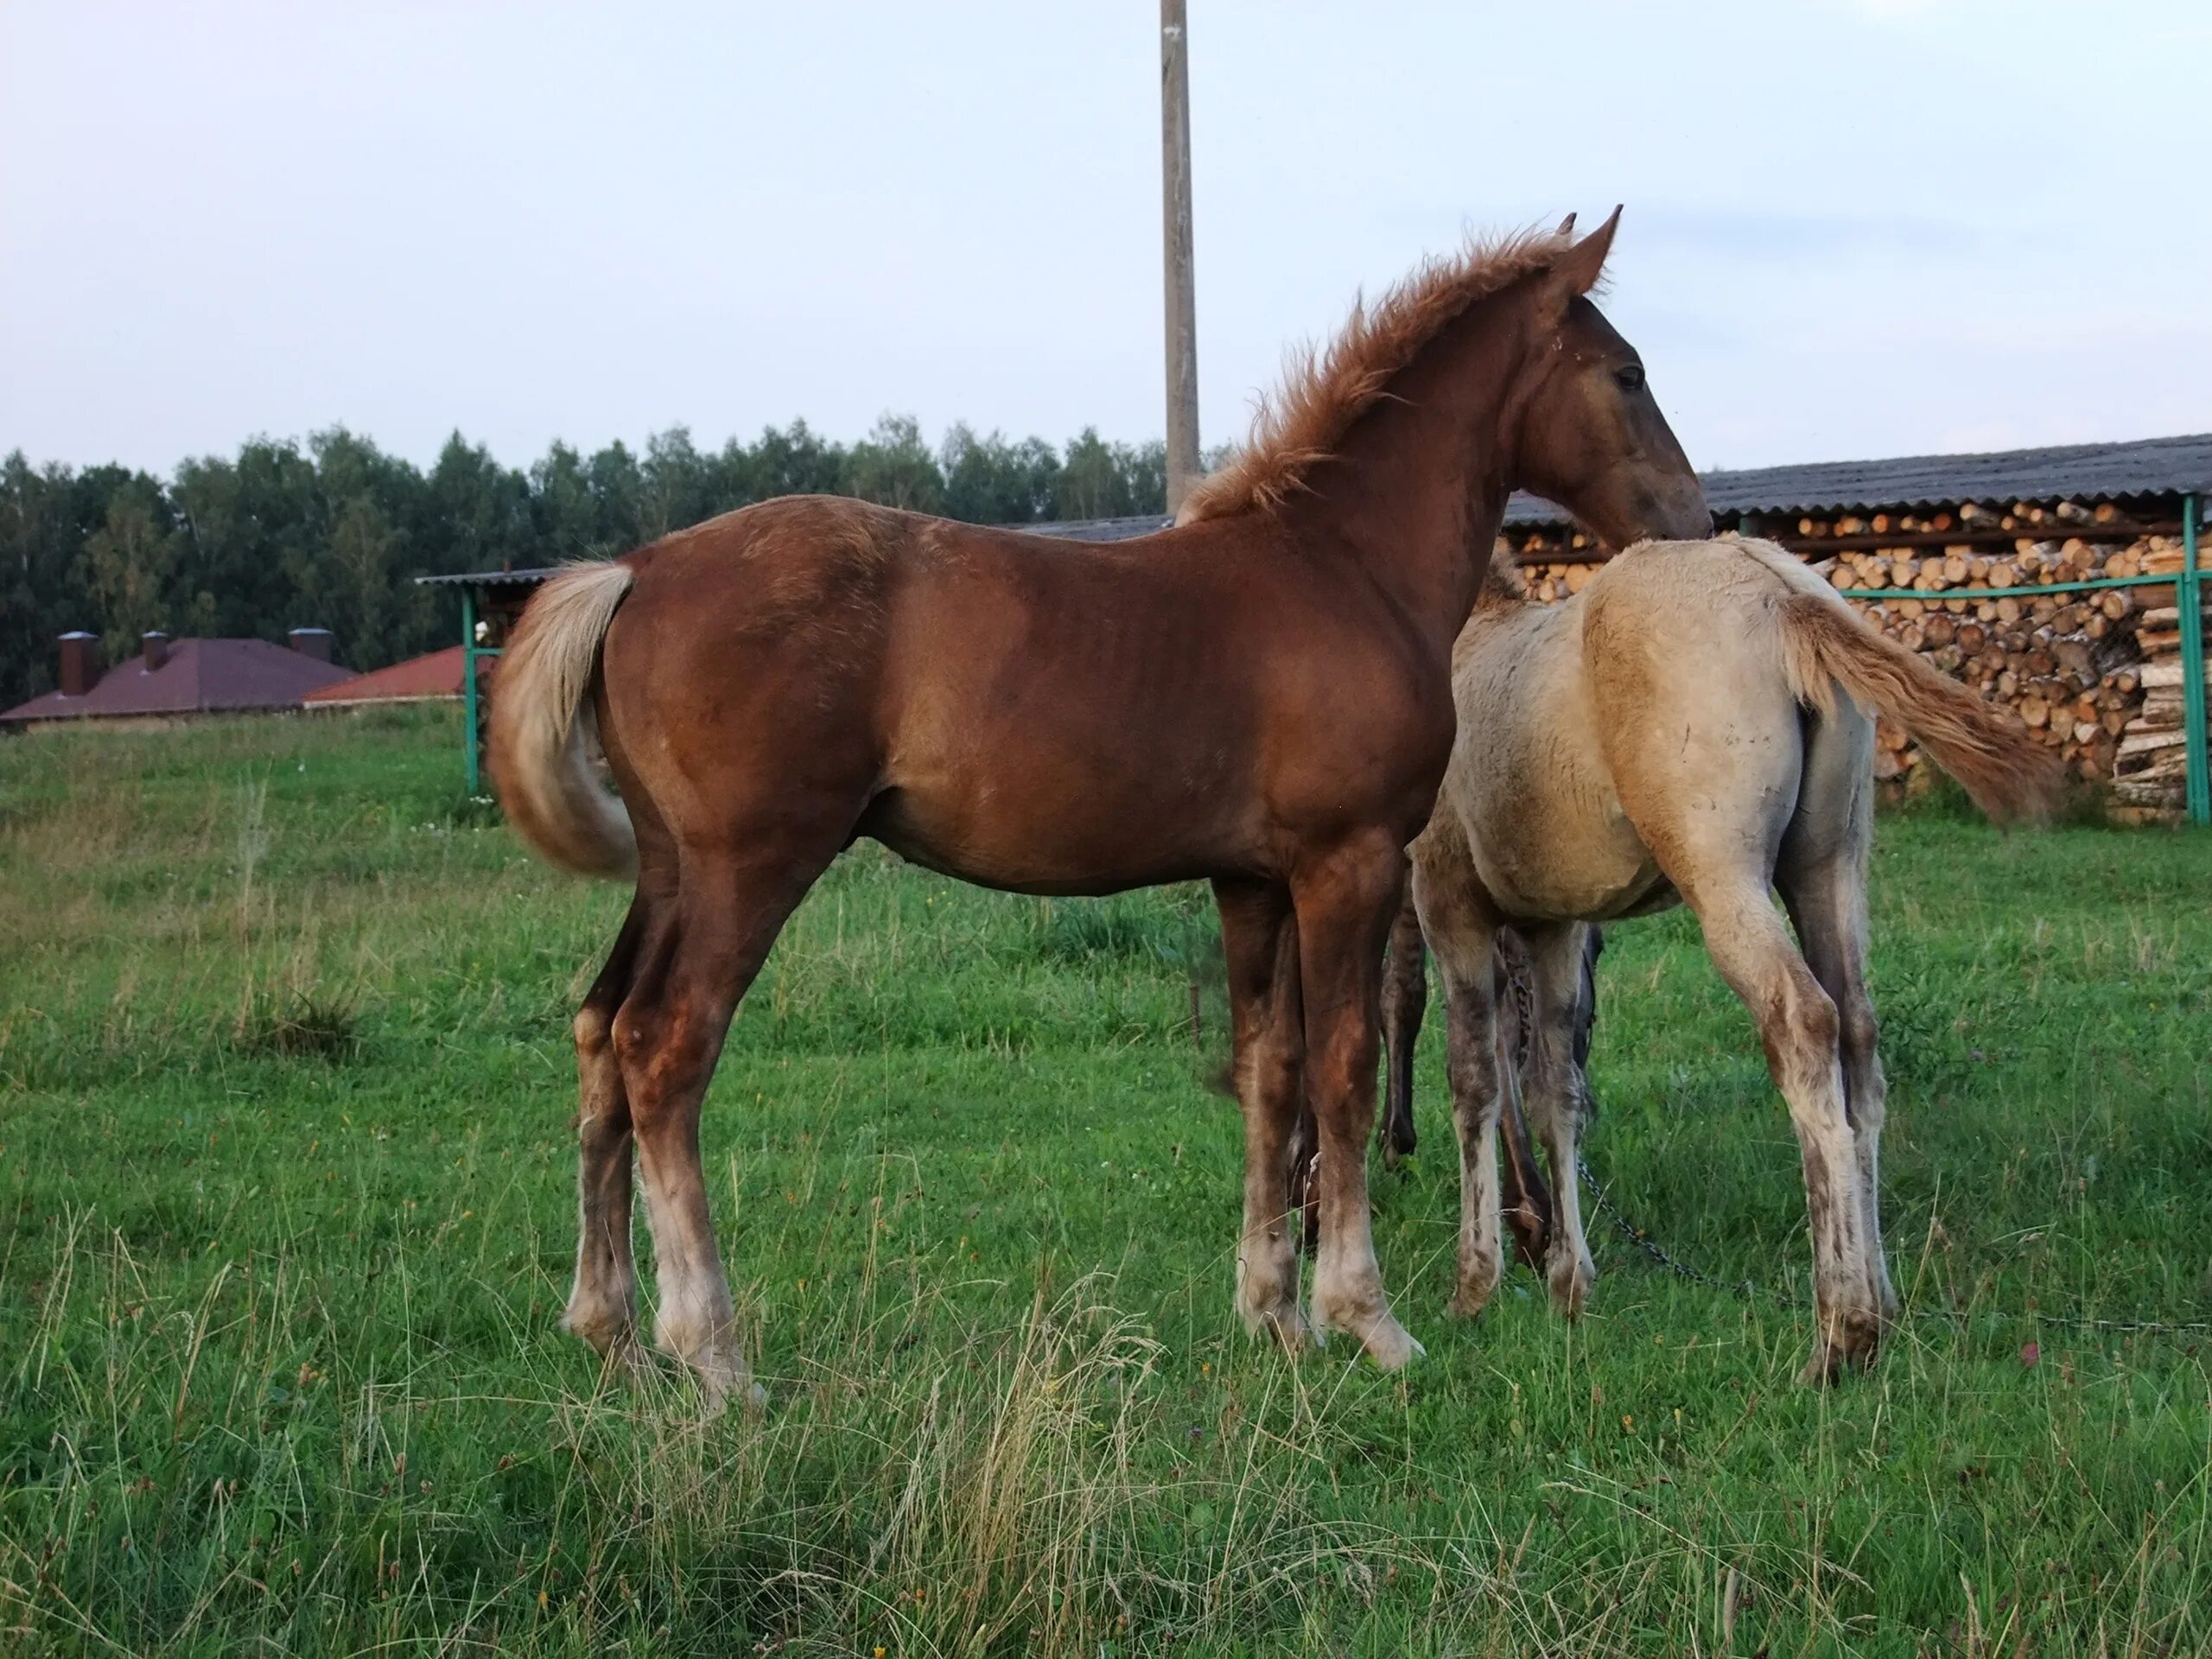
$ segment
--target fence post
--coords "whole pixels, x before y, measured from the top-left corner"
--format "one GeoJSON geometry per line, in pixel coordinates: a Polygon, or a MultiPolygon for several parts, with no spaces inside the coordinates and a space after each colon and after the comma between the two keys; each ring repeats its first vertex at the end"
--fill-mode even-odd
{"type": "Polygon", "coordinates": [[[2193,493],[2183,499],[2183,566],[2177,588],[2183,680],[2186,804],[2190,819],[2199,825],[2212,823],[2212,756],[2208,756],[2206,667],[2202,613],[2202,591],[2199,552],[2201,498],[2193,493]]]}
{"type": "Polygon", "coordinates": [[[475,630],[476,621],[474,590],[465,584],[461,587],[464,655],[462,659],[467,791],[471,798],[480,793],[480,760],[479,744],[479,694],[476,666],[479,652],[475,630]]]}

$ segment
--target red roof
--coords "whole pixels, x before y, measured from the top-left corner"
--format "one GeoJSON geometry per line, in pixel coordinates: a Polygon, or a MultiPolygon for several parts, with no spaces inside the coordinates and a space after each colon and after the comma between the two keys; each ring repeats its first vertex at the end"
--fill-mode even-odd
{"type": "Polygon", "coordinates": [[[350,670],[261,639],[183,639],[170,643],[162,667],[148,672],[143,654],[136,654],[106,671],[86,695],[71,698],[55,690],[0,714],[0,722],[26,722],[57,719],[173,715],[227,710],[265,710],[300,707],[308,692],[351,677],[350,670]]]}
{"type": "MultiPolygon", "coordinates": [[[[454,645],[331,684],[310,692],[305,700],[310,705],[340,705],[376,701],[405,701],[459,698],[462,692],[464,647],[454,645]]],[[[487,656],[478,658],[477,671],[480,681],[485,679],[494,659],[487,656]]]]}

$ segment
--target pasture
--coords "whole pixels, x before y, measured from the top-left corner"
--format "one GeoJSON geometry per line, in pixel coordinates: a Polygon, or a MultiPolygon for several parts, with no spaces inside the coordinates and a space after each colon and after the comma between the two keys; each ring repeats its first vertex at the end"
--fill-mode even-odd
{"type": "Polygon", "coordinates": [[[1236,1109],[1211,1089],[1221,1011],[1193,1044],[1187,985],[1212,928],[1201,891],[1054,902],[977,893],[856,847],[807,899],[731,1033],[704,1121],[715,1209],[769,1411],[704,1421],[677,1371],[619,1387],[556,1325],[574,1250],[571,1011],[613,936],[625,895],[551,875],[457,789],[454,717],[406,710],[353,720],[245,721],[0,743],[0,1645],[15,1653],[1118,1653],[2185,1654],[2212,1649],[2212,1336],[2074,1328],[2037,1314],[2212,1319],[2212,839],[2079,828],[2005,837],[1940,806],[1884,820],[1876,844],[1874,976],[1893,1091],[1885,1147],[1888,1231],[1909,1317],[1874,1373],[1825,1393],[1793,1385],[1809,1342],[1803,1190],[1793,1139],[1750,1027],[1680,913],[1616,929],[1601,966],[1590,1160],[1625,1210],[1688,1262],[1758,1289],[1748,1300],[1658,1272],[1598,1217],[1594,1310],[1570,1331],[1518,1268],[1480,1324],[1447,1323],[1457,1175],[1434,1018],[1421,1059],[1422,1151],[1402,1176],[1375,1176],[1376,1243],[1395,1306],[1429,1357],[1385,1378],[1344,1340],[1295,1363],[1247,1340],[1230,1310],[1241,1162],[1236,1109]]]}

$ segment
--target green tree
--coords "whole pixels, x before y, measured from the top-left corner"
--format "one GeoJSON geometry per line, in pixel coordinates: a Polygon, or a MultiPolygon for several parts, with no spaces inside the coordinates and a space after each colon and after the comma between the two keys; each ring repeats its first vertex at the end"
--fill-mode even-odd
{"type": "Polygon", "coordinates": [[[87,587],[99,608],[103,652],[111,663],[136,649],[144,632],[173,626],[175,579],[184,546],[173,522],[171,510],[158,481],[143,474],[130,475],[110,497],[102,524],[84,540],[84,554],[87,587]]]}
{"type": "Polygon", "coordinates": [[[944,495],[944,480],[913,416],[886,414],[880,417],[867,439],[855,445],[848,456],[844,484],[846,493],[886,505],[924,512],[938,512],[944,495]]]}
{"type": "Polygon", "coordinates": [[[1049,517],[1061,465],[1052,446],[1036,436],[1011,444],[997,431],[980,440],[964,423],[956,423],[947,432],[939,448],[938,464],[945,484],[942,510],[947,516],[969,523],[1001,524],[1033,522],[1049,517]]]}

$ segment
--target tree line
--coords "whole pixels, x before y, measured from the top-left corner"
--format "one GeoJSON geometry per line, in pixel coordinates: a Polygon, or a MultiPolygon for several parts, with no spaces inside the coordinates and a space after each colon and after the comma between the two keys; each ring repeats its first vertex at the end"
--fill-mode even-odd
{"type": "Polygon", "coordinates": [[[0,462],[0,709],[51,689],[56,675],[56,636],[74,628],[98,632],[109,664],[135,651],[143,632],[280,639],[295,626],[333,629],[338,660],[366,671],[453,642],[456,627],[451,597],[414,586],[415,575],[547,565],[573,557],[612,555],[747,503],[788,493],[836,493],[986,524],[1035,523],[1164,512],[1164,446],[1108,442],[1089,428],[1059,449],[1038,436],[1015,441],[955,424],[932,448],[912,417],[885,416],[866,438],[850,444],[823,438],[801,421],[707,452],[680,426],[649,437],[641,454],[618,442],[588,456],[560,442],[527,468],[509,467],[455,433],[427,471],[340,427],[299,442],[254,438],[232,456],[187,460],[167,479],[116,465],[34,467],[19,449],[0,462]]]}

